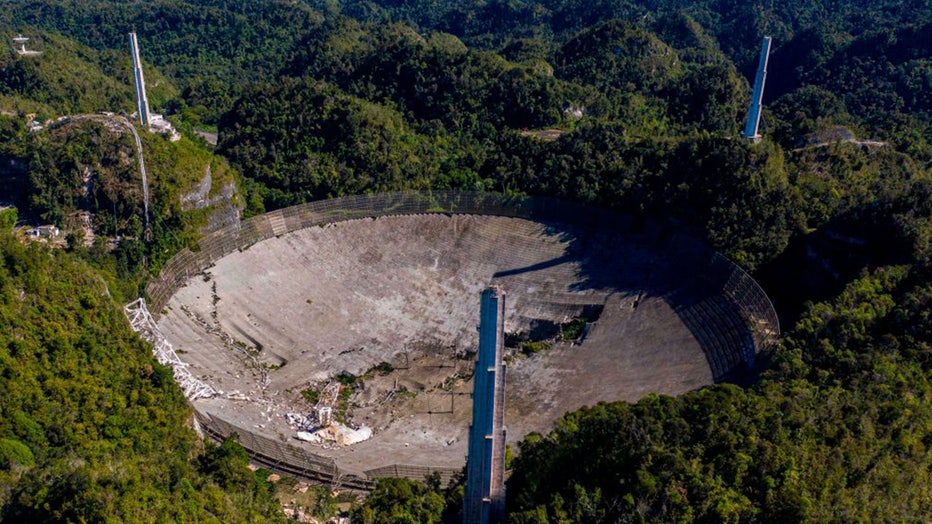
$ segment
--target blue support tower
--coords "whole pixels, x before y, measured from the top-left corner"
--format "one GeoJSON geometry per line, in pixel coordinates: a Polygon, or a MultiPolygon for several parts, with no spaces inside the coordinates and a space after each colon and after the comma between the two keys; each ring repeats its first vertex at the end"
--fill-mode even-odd
{"type": "Polygon", "coordinates": [[[754,85],[754,89],[751,101],[746,124],[743,136],[755,142],[760,141],[761,137],[758,133],[758,129],[761,116],[762,99],[772,38],[769,36],[765,36],[762,41],[762,46],[759,63],[754,85]]]}
{"type": "Polygon", "coordinates": [[[479,347],[474,376],[473,405],[473,420],[470,430],[467,465],[467,476],[464,494],[463,524],[498,524],[504,522],[505,512],[504,463],[505,449],[505,430],[503,422],[505,382],[505,368],[503,363],[504,337],[505,293],[500,287],[493,286],[484,290],[481,296],[480,310],[479,347]]]}
{"type": "Polygon", "coordinates": [[[133,72],[137,98],[137,112],[141,124],[148,129],[150,123],[149,107],[145,87],[145,83],[136,34],[137,33],[133,32],[128,35],[130,44],[133,64],[133,72]]]}

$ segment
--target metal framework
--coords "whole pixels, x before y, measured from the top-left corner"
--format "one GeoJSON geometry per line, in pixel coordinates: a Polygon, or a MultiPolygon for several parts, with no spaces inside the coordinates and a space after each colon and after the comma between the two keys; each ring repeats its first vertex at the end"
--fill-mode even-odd
{"type": "Polygon", "coordinates": [[[239,443],[249,451],[252,460],[271,470],[313,481],[330,483],[354,489],[370,490],[375,486],[374,479],[388,477],[422,480],[428,475],[435,474],[439,475],[442,485],[447,485],[460,474],[461,469],[393,464],[365,471],[365,478],[351,475],[339,469],[334,460],[282,442],[258,435],[233,425],[214,413],[208,413],[195,410],[196,421],[207,436],[217,441],[221,441],[234,434],[238,437],[239,443]]]}
{"type": "Polygon", "coordinates": [[[341,383],[332,380],[321,392],[318,400],[313,409],[313,413],[315,413],[320,427],[327,427],[331,425],[333,421],[333,407],[338,401],[341,388],[341,383]]]}
{"type": "MultiPolygon", "coordinates": [[[[617,212],[553,198],[518,196],[483,192],[436,191],[432,192],[402,192],[356,195],[307,203],[281,209],[247,219],[209,234],[200,240],[196,250],[184,249],[171,258],[163,267],[159,275],[150,281],[145,293],[155,312],[163,308],[174,293],[192,277],[198,275],[224,256],[270,238],[311,227],[348,220],[384,216],[431,213],[505,216],[557,222],[592,227],[600,223],[613,224],[618,231],[633,227],[634,220],[617,212]]],[[[702,265],[709,265],[705,273],[721,275],[719,291],[738,309],[746,324],[742,329],[750,329],[754,342],[753,353],[768,351],[774,347],[780,331],[778,318],[770,300],[757,283],[738,266],[719,254],[709,251],[702,265]]],[[[679,236],[669,241],[670,246],[657,246],[659,252],[667,252],[671,258],[678,257],[688,240],[679,236]]]]}
{"type": "Polygon", "coordinates": [[[128,34],[130,44],[133,64],[133,73],[137,97],[137,110],[140,122],[144,126],[148,128],[150,124],[150,117],[149,106],[146,91],[142,65],[140,57],[138,44],[135,31],[128,34]]]}
{"type": "Polygon", "coordinates": [[[762,47],[759,60],[759,64],[755,80],[754,89],[751,101],[746,124],[743,134],[744,137],[755,142],[760,141],[761,137],[758,132],[759,124],[761,117],[762,103],[762,99],[772,38],[769,36],[765,36],[762,41],[762,47]]]}
{"type": "Polygon", "coordinates": [[[473,420],[470,428],[463,516],[463,524],[496,524],[504,522],[505,508],[504,464],[505,447],[504,408],[505,391],[504,340],[505,294],[499,286],[493,286],[483,291],[480,304],[480,325],[478,354],[474,372],[473,420]]]}
{"type": "Polygon", "coordinates": [[[159,363],[171,367],[173,371],[175,380],[182,389],[186,398],[190,401],[214,396],[218,393],[210,386],[193,376],[187,368],[187,364],[180,359],[162,333],[151,315],[143,298],[140,298],[124,306],[124,312],[134,331],[153,346],[153,353],[159,363]]]}
{"type": "MultiPolygon", "coordinates": [[[[691,258],[702,270],[696,272],[705,277],[711,299],[678,312],[696,336],[706,353],[717,379],[740,362],[752,364],[756,354],[774,349],[780,332],[777,315],[767,295],[749,275],[725,257],[706,248],[697,247],[685,237],[663,235],[663,228],[637,221],[621,213],[557,199],[478,192],[445,191],[441,192],[401,192],[358,195],[297,205],[247,219],[209,234],[200,240],[196,250],[183,249],[167,262],[158,276],[150,281],[146,292],[154,311],[160,310],[180,287],[224,256],[270,238],[310,227],[350,220],[382,216],[432,213],[507,216],[592,227],[605,222],[618,230],[635,229],[653,231],[655,247],[671,259],[691,258]],[[728,323],[722,326],[722,310],[727,313],[728,323]]],[[[330,479],[336,483],[366,490],[372,481],[345,476],[335,468],[308,467],[308,461],[316,460],[330,465],[329,459],[318,457],[294,447],[274,442],[198,412],[200,421],[206,432],[214,438],[221,438],[234,432],[240,435],[242,443],[254,458],[271,467],[307,478],[330,479]]],[[[126,313],[135,330],[152,343],[158,361],[171,366],[187,397],[192,400],[218,393],[192,376],[159,331],[142,298],[126,306],[126,313]]],[[[457,470],[403,465],[394,465],[365,472],[368,477],[395,476],[422,478],[425,472],[438,472],[449,479],[457,470]]]]}
{"type": "Polygon", "coordinates": [[[34,50],[30,50],[26,48],[26,44],[30,39],[29,37],[25,37],[21,33],[12,39],[15,45],[20,47],[18,48],[14,47],[16,53],[22,56],[41,55],[42,53],[34,50]]]}

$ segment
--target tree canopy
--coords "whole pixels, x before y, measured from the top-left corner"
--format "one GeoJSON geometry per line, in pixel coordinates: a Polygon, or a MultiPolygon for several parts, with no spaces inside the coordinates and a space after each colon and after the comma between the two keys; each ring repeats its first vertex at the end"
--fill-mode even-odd
{"type": "MultiPolygon", "coordinates": [[[[932,10],[927,2],[910,0],[774,3],[713,0],[518,0],[478,2],[312,0],[9,1],[0,14],[0,39],[24,33],[41,56],[0,52],[0,316],[0,335],[0,520],[249,521],[281,518],[266,483],[244,468],[247,457],[235,442],[203,444],[186,427],[190,412],[171,377],[127,327],[118,305],[135,297],[168,258],[209,230],[247,215],[320,198],[375,191],[454,188],[557,196],[653,219],[702,239],[752,272],[773,299],[787,332],[745,387],[721,384],[673,398],[651,395],[634,404],[607,403],[567,414],[549,435],[530,435],[522,443],[508,487],[510,521],[519,522],[736,521],[918,521],[930,513],[930,317],[932,241],[932,10]],[[138,32],[153,110],[163,113],[185,135],[179,142],[142,132],[151,200],[143,202],[134,139],[105,112],[127,115],[135,109],[126,32],[138,32]],[[759,144],[739,137],[763,35],[774,36],[759,144]],[[13,228],[51,222],[68,230],[64,250],[20,243],[13,228]],[[74,217],[83,215],[98,240],[85,247],[74,217]],[[214,148],[193,131],[220,135],[214,148]]],[[[350,512],[356,522],[433,522],[454,517],[460,492],[408,481],[386,480],[350,512]]]]}

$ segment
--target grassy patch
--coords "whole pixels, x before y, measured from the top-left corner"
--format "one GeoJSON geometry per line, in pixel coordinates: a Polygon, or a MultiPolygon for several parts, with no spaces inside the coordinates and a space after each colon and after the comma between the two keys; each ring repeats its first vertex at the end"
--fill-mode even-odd
{"type": "Polygon", "coordinates": [[[306,389],[301,391],[302,397],[306,399],[310,404],[315,404],[319,401],[320,395],[320,391],[312,388],[306,389]]]}
{"type": "Polygon", "coordinates": [[[588,320],[584,317],[580,317],[561,325],[559,337],[559,341],[571,341],[579,339],[582,335],[588,320]]]}
{"type": "Polygon", "coordinates": [[[394,367],[389,363],[383,361],[366,371],[360,378],[363,379],[369,379],[375,377],[376,375],[381,376],[386,376],[394,371],[394,367]]]}
{"type": "Polygon", "coordinates": [[[335,380],[343,386],[354,386],[358,380],[357,376],[349,372],[343,371],[335,377],[335,380]]]}
{"type": "Polygon", "coordinates": [[[348,412],[349,412],[350,404],[349,400],[355,392],[353,385],[342,385],[340,389],[337,405],[335,408],[333,415],[335,420],[346,425],[348,412]]]}
{"type": "Polygon", "coordinates": [[[532,355],[549,349],[552,347],[552,343],[548,341],[524,341],[526,342],[521,342],[519,347],[522,353],[526,355],[532,355]]]}

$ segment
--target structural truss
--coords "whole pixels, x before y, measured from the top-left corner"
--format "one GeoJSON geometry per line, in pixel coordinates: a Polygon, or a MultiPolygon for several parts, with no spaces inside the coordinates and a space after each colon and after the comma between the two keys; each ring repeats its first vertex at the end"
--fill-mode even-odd
{"type": "Polygon", "coordinates": [[[132,56],[134,80],[137,96],[137,110],[140,122],[144,127],[148,128],[150,124],[150,115],[148,102],[145,87],[144,75],[140,57],[138,44],[135,31],[128,34],[130,43],[132,56]]]}
{"type": "Polygon", "coordinates": [[[757,72],[755,79],[754,88],[745,129],[743,136],[755,142],[759,141],[761,137],[758,132],[761,115],[763,92],[767,74],[767,67],[771,45],[772,38],[769,36],[765,36],[762,41],[762,45],[757,72]]]}
{"type": "Polygon", "coordinates": [[[483,291],[480,304],[479,346],[474,375],[473,418],[469,436],[466,482],[464,490],[463,524],[498,524],[505,521],[504,457],[505,453],[504,403],[505,397],[504,337],[505,293],[500,287],[493,286],[483,291]]]}
{"type": "Polygon", "coordinates": [[[195,377],[187,368],[187,364],[180,359],[169,342],[164,337],[150,313],[143,298],[140,298],[124,306],[124,311],[132,327],[140,337],[152,344],[153,348],[153,353],[159,363],[170,367],[173,371],[175,380],[182,389],[186,398],[191,401],[201,398],[208,398],[218,394],[213,388],[195,377]]]}

